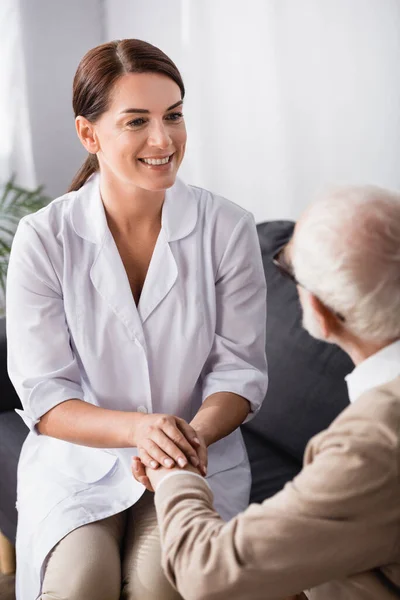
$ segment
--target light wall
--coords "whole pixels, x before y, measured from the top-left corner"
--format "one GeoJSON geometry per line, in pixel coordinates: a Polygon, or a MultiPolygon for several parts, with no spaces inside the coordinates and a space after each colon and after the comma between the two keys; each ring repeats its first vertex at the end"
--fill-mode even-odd
{"type": "Polygon", "coordinates": [[[251,210],[258,221],[276,218],[295,218],[317,193],[332,184],[369,183],[400,189],[400,79],[397,72],[400,59],[400,3],[396,0],[314,0],[200,0],[106,0],[106,38],[138,37],[158,45],[174,59],[183,74],[188,92],[185,110],[189,136],[188,152],[181,172],[186,180],[220,193],[251,210]]]}
{"type": "Polygon", "coordinates": [[[45,185],[46,191],[53,198],[65,192],[84,158],[84,153],[76,136],[71,105],[73,76],[79,61],[88,49],[101,43],[104,37],[102,11],[102,4],[100,0],[69,0],[65,2],[58,0],[20,0],[24,49],[30,126],[32,130],[32,138],[34,165],[37,182],[45,185]]]}

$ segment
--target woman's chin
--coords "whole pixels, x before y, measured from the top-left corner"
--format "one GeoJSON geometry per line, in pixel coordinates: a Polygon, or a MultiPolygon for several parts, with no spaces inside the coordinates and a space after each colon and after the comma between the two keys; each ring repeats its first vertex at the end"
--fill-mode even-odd
{"type": "Polygon", "coordinates": [[[160,192],[172,187],[176,180],[177,174],[175,169],[168,172],[149,172],[144,175],[136,170],[115,171],[109,174],[107,178],[110,182],[114,181],[118,185],[126,186],[130,187],[131,186],[145,190],[149,192],[160,192]]]}
{"type": "MultiPolygon", "coordinates": [[[[173,186],[176,180],[176,173],[162,176],[151,177],[145,178],[141,178],[140,188],[141,187],[151,192],[158,192],[163,191],[173,186]]],[[[137,179],[135,183],[138,183],[137,179]]]]}

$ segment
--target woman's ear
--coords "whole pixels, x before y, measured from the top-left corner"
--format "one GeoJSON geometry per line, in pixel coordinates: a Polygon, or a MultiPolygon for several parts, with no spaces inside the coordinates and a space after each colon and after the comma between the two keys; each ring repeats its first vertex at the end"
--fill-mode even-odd
{"type": "Polygon", "coordinates": [[[96,154],[100,149],[98,141],[95,131],[94,124],[84,117],[79,115],[75,118],[75,123],[77,134],[82,144],[88,152],[92,154],[96,154]]]}

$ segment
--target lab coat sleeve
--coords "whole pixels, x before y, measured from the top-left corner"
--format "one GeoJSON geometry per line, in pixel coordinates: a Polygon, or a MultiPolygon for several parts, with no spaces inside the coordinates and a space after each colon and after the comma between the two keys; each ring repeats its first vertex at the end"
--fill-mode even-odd
{"type": "Polygon", "coordinates": [[[8,360],[8,370],[10,378],[22,402],[23,410],[18,412],[30,430],[37,434],[35,426],[43,415],[61,402],[74,398],[83,399],[79,369],[70,344],[70,337],[65,315],[61,285],[47,252],[34,228],[24,219],[20,223],[13,241],[7,278],[6,314],[8,360]]]}
{"type": "Polygon", "coordinates": [[[265,350],[266,304],[266,284],[256,227],[252,215],[247,212],[237,224],[231,236],[223,255],[217,272],[216,283],[216,330],[212,348],[203,372],[203,401],[212,394],[218,392],[231,392],[244,397],[250,402],[251,410],[246,421],[253,417],[259,409],[265,396],[267,387],[267,366],[265,350]]]}

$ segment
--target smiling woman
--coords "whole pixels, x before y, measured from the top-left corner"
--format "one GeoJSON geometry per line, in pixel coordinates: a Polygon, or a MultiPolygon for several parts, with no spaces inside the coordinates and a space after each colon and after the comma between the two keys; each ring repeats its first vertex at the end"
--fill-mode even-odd
{"type": "Polygon", "coordinates": [[[91,154],[96,155],[100,170],[108,177],[114,177],[150,191],[163,191],[175,182],[176,175],[184,155],[186,140],[186,131],[182,112],[176,110],[183,102],[178,85],[168,77],[162,74],[144,73],[128,73],[121,76],[114,85],[107,109],[94,123],[81,114],[76,117],[77,131],[82,143],[91,154]],[[131,107],[133,97],[137,106],[131,107]]]}
{"type": "MultiPolygon", "coordinates": [[[[98,169],[101,160],[105,169],[110,151],[112,155],[112,163],[108,168],[121,171],[130,179],[134,167],[138,168],[138,161],[153,165],[154,160],[168,159],[169,168],[157,170],[170,176],[172,186],[178,168],[183,158],[186,140],[186,132],[182,112],[174,110],[182,107],[185,90],[179,71],[171,60],[160,49],[139,40],[123,40],[103,45],[88,52],[80,64],[74,79],[73,92],[73,104],[78,135],[90,155],[72,183],[69,191],[79,189],[90,175],[98,169]],[[132,98],[137,103],[132,107],[132,98]]],[[[155,181],[151,178],[148,182],[152,188],[155,181]]],[[[140,176],[141,171],[135,173],[140,176]]]]}
{"type": "Polygon", "coordinates": [[[7,309],[9,373],[24,406],[20,414],[31,430],[21,452],[18,481],[17,598],[97,600],[173,600],[181,597],[163,575],[160,562],[160,546],[153,497],[130,472],[133,454],[148,468],[192,466],[208,479],[219,513],[228,520],[248,505],[251,473],[239,425],[260,408],[267,386],[265,350],[265,279],[253,216],[233,203],[176,179],[185,152],[186,132],[182,109],[185,90],[178,69],[162,51],[140,40],[123,40],[96,47],[83,58],[75,75],[73,101],[77,134],[89,156],[66,195],[51,202],[45,209],[22,220],[15,236],[8,274],[7,309]]]}

